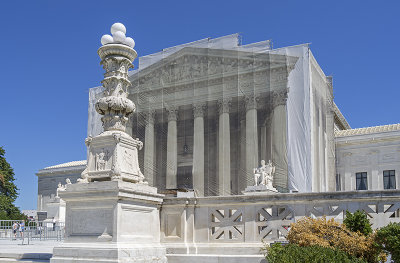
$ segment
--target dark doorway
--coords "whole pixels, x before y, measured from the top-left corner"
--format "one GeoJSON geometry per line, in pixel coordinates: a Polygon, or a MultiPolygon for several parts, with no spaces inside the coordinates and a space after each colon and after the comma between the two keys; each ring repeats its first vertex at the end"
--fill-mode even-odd
{"type": "Polygon", "coordinates": [[[182,167],[178,167],[177,174],[177,188],[180,189],[193,189],[192,174],[192,166],[180,166],[182,167]]]}

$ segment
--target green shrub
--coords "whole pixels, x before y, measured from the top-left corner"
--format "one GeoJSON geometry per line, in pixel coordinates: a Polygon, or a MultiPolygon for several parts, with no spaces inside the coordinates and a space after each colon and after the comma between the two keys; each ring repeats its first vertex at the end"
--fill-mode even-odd
{"type": "Polygon", "coordinates": [[[343,252],[358,258],[362,258],[370,263],[374,263],[386,257],[382,252],[381,248],[375,244],[375,235],[373,234],[366,236],[358,232],[353,232],[343,225],[333,219],[328,220],[324,217],[316,219],[305,217],[291,224],[291,228],[287,236],[288,243],[298,245],[302,247],[317,246],[333,249],[339,249],[343,252]]]}
{"type": "Polygon", "coordinates": [[[363,260],[350,255],[340,250],[318,246],[313,246],[301,247],[297,245],[293,244],[282,245],[280,244],[274,244],[270,247],[266,248],[266,258],[269,263],[367,263],[363,260]]]}
{"type": "Polygon", "coordinates": [[[346,227],[350,230],[354,232],[359,232],[364,235],[367,236],[372,233],[372,230],[370,222],[366,214],[362,211],[358,210],[353,214],[348,211],[346,211],[346,217],[343,222],[346,227]]]}
{"type": "Polygon", "coordinates": [[[376,241],[383,249],[391,254],[391,259],[395,262],[400,263],[400,223],[390,223],[390,224],[384,227],[379,229],[376,234],[376,241]]]}

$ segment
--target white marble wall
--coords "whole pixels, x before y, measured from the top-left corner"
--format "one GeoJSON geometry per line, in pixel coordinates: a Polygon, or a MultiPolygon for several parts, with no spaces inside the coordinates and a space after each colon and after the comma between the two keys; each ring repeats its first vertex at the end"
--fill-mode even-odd
{"type": "Polygon", "coordinates": [[[74,170],[70,170],[66,173],[67,172],[56,172],[46,171],[45,173],[37,172],[38,180],[38,190],[37,211],[47,211],[47,219],[54,219],[62,221],[66,220],[65,219],[65,214],[63,208],[59,209],[62,205],[59,198],[57,198],[57,186],[59,182],[63,185],[66,185],[66,180],[68,177],[71,181],[71,183],[75,183],[80,177],[84,167],[80,166],[74,170]]]}
{"type": "Polygon", "coordinates": [[[361,172],[367,172],[368,190],[384,190],[383,179],[383,171],[388,170],[395,170],[396,182],[396,189],[400,189],[400,131],[385,132],[369,134],[353,135],[340,137],[336,137],[336,174],[339,175],[341,180],[340,189],[344,191],[356,190],[356,173],[361,172]]]}

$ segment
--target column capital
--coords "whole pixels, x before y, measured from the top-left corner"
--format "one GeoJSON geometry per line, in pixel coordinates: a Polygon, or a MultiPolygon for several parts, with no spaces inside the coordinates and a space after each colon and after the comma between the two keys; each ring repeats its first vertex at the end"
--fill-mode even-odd
{"type": "Polygon", "coordinates": [[[259,101],[259,97],[257,95],[253,94],[248,94],[250,95],[245,95],[245,105],[246,111],[253,109],[257,109],[257,106],[259,101]]]}
{"type": "Polygon", "coordinates": [[[165,108],[167,109],[166,110],[168,114],[168,121],[177,121],[178,115],[178,107],[174,106],[169,106],[165,108]]]}
{"type": "Polygon", "coordinates": [[[273,108],[274,108],[280,105],[286,105],[286,103],[288,96],[288,89],[284,89],[286,90],[272,91],[271,93],[271,97],[273,108]]]}
{"type": "Polygon", "coordinates": [[[205,116],[204,115],[205,110],[206,108],[206,104],[204,103],[194,103],[193,106],[193,114],[194,118],[201,117],[205,116]]]}
{"type": "Polygon", "coordinates": [[[146,124],[154,124],[155,120],[156,111],[154,109],[150,109],[149,111],[144,114],[146,124]]]}
{"type": "Polygon", "coordinates": [[[231,105],[232,100],[230,98],[228,99],[220,99],[217,101],[218,111],[218,112],[220,115],[224,113],[229,113],[231,105]]]}

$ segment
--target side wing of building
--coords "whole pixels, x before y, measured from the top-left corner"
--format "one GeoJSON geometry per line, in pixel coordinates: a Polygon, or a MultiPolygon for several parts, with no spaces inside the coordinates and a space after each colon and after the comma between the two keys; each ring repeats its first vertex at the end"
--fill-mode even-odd
{"type": "Polygon", "coordinates": [[[336,131],[336,180],[337,190],[341,191],[362,190],[400,189],[400,124],[388,125],[346,130],[336,131]]]}
{"type": "Polygon", "coordinates": [[[60,215],[60,200],[57,195],[57,189],[59,184],[63,185],[67,184],[66,180],[70,179],[71,183],[76,183],[77,179],[80,178],[82,172],[86,166],[86,160],[81,161],[75,161],[56,165],[44,168],[39,171],[36,174],[38,178],[38,189],[37,212],[47,212],[47,218],[50,219],[61,220],[63,216],[61,211],[60,215]]]}

